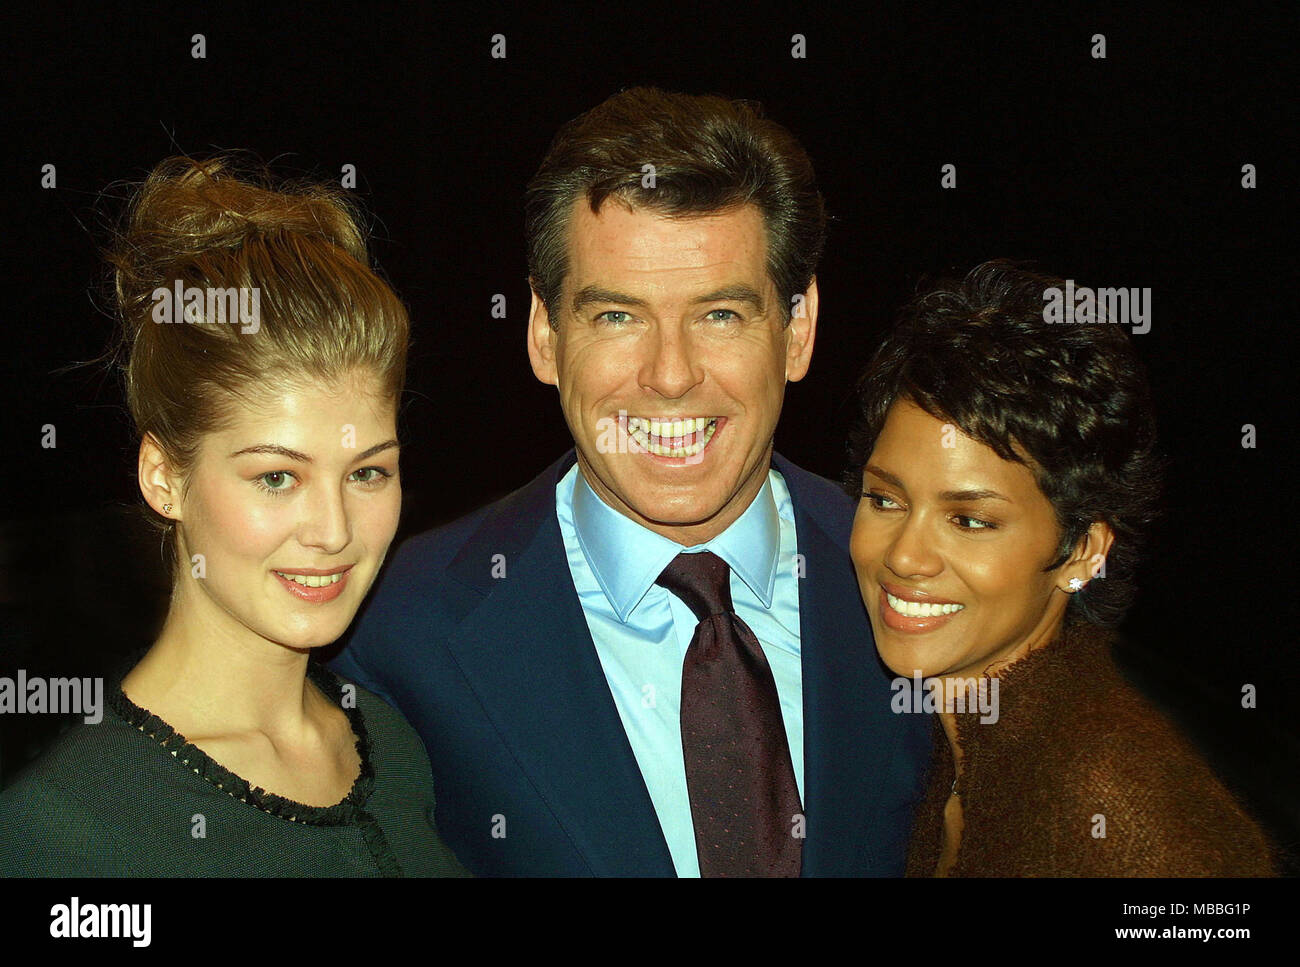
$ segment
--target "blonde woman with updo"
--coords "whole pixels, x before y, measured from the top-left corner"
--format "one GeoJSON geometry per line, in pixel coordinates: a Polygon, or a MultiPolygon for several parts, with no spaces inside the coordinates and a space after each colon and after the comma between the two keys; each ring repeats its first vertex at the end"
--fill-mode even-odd
{"type": "Polygon", "coordinates": [[[76,726],[0,796],[0,876],[426,876],[466,874],[436,832],[431,771],[422,741],[396,710],[312,660],[312,652],[342,636],[374,581],[397,529],[401,500],[396,414],[404,380],[409,324],[402,302],[373,271],[356,215],[340,192],[321,186],[280,186],[237,173],[228,160],[170,159],[159,165],[142,185],[108,254],[120,317],[127,402],[139,437],[138,482],[172,559],[173,584],[168,614],[156,641],[113,689],[102,723],[76,726]]]}

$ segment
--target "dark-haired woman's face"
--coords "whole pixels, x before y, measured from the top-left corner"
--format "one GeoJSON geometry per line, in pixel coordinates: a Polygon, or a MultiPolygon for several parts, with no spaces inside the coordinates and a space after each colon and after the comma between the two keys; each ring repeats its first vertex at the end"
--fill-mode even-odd
{"type": "Polygon", "coordinates": [[[866,468],[852,534],[851,553],[880,656],[897,675],[974,677],[1050,642],[1062,620],[1068,598],[1066,565],[1047,574],[1042,569],[1055,559],[1059,532],[1052,507],[1026,465],[1004,460],[991,449],[905,400],[893,405],[866,468]]]}
{"type": "Polygon", "coordinates": [[[251,633],[294,649],[329,645],[347,628],[376,576],[397,528],[401,503],[395,404],[383,395],[379,378],[368,372],[359,372],[338,384],[306,380],[273,397],[235,405],[229,425],[205,436],[180,512],[184,555],[204,554],[202,579],[189,568],[182,571],[180,590],[207,628],[232,638],[251,633]]]}

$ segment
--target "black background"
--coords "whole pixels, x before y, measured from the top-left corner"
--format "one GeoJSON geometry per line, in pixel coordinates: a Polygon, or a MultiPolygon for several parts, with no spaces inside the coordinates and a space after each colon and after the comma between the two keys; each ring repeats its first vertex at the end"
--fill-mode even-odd
{"type": "MultiPolygon", "coordinates": [[[[854,14],[661,4],[578,9],[434,6],[397,12],[306,5],[240,10],[161,6],[89,13],[43,5],[12,25],[5,40],[8,139],[2,155],[7,309],[2,412],[8,466],[0,512],[0,673],[99,675],[154,635],[166,598],[157,544],[138,523],[135,448],[117,377],[103,366],[66,367],[102,354],[111,337],[99,250],[130,186],[166,155],[247,148],[283,174],[338,181],[343,164],[356,165],[360,198],[374,217],[373,255],[411,310],[415,336],[403,416],[404,538],[522,486],[571,444],[553,390],[534,380],[523,347],[528,303],[521,194],[558,125],[623,87],[642,83],[760,100],[810,151],[834,222],[819,276],[822,304],[812,373],[789,389],[776,447],[799,465],[834,478],[841,470],[848,390],[896,308],[924,278],[996,257],[1026,258],[1081,285],[1151,287],[1152,331],[1135,339],[1155,386],[1163,446],[1173,460],[1165,516],[1125,632],[1124,665],[1154,700],[1173,713],[1275,834],[1294,848],[1300,828],[1300,739],[1286,703],[1296,692],[1294,513],[1288,500],[1293,460],[1295,91],[1281,79],[1296,50],[1295,5],[1175,10],[878,8],[854,14]],[[940,189],[941,165],[956,165],[957,189],[940,189]],[[42,165],[57,166],[57,189],[40,188],[42,165]],[[807,59],[789,56],[794,33],[806,35],[807,59]],[[192,34],[206,36],[206,60],[190,57],[192,34]],[[1258,688],[1258,708],[1240,708],[1245,683],[1258,688]],[[1242,188],[1242,165],[1257,166],[1258,188],[1242,188]],[[57,448],[41,448],[42,425],[56,425],[57,448]],[[507,319],[489,315],[495,293],[507,297],[507,319]],[[1106,35],[1106,59],[1091,57],[1093,34],[1106,35]],[[1241,447],[1243,424],[1257,428],[1257,448],[1241,447]],[[496,33],[506,36],[506,59],[489,56],[496,33]]],[[[0,778],[7,779],[63,725],[47,716],[0,718],[0,778]]]]}

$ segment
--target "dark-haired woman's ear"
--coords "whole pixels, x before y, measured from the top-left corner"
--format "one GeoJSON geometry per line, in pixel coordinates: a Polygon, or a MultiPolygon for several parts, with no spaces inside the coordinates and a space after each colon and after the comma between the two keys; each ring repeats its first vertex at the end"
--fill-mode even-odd
{"type": "Polygon", "coordinates": [[[140,444],[138,463],[138,483],[146,501],[158,514],[173,520],[180,520],[179,480],[170,470],[166,456],[152,434],[146,434],[140,444]]]}
{"type": "Polygon", "coordinates": [[[1114,539],[1113,529],[1106,522],[1094,522],[1080,542],[1075,554],[1070,561],[1063,565],[1059,573],[1059,588],[1067,593],[1074,593],[1081,590],[1095,577],[1104,576],[1105,560],[1114,539]]]}

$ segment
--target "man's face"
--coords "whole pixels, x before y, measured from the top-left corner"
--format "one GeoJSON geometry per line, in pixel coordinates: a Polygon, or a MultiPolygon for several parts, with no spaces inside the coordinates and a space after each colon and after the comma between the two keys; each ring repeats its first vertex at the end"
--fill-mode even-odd
{"type": "Polygon", "coordinates": [[[702,216],[672,218],[610,200],[594,215],[585,200],[576,202],[569,219],[569,269],[561,291],[555,330],[546,308],[534,294],[529,327],[529,354],[537,378],[557,387],[585,479],[606,502],[633,520],[688,547],[719,534],[745,510],[764,483],[786,380],[801,380],[811,359],[817,306],[816,283],[811,284],[800,311],[785,326],[780,298],[767,273],[765,232],[761,214],[751,205],[702,216]]]}

